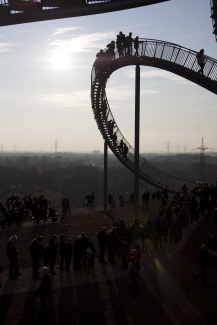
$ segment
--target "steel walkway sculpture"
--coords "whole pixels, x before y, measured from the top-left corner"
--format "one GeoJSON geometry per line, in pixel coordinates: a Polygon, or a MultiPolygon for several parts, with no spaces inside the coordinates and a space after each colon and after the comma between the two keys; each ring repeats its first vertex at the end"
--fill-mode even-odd
{"type": "MultiPolygon", "coordinates": [[[[99,129],[105,141],[111,150],[121,163],[132,172],[134,172],[134,149],[123,135],[114,118],[107,99],[105,90],[108,79],[114,71],[126,66],[133,65],[142,65],[155,67],[169,71],[189,80],[210,91],[217,95],[217,60],[211,58],[206,56],[206,61],[204,71],[204,76],[198,73],[199,67],[197,63],[196,52],[178,45],[172,43],[150,39],[139,39],[139,46],[136,54],[133,44],[129,50],[123,50],[123,53],[116,51],[112,53],[107,50],[101,51],[97,54],[97,58],[93,64],[91,76],[91,96],[93,113],[99,129]]],[[[184,182],[187,182],[190,187],[196,184],[194,181],[179,179],[168,174],[157,168],[146,160],[144,157],[140,156],[139,169],[139,178],[161,190],[165,185],[169,192],[175,193],[180,190],[184,182]]]]}
{"type": "Polygon", "coordinates": [[[211,17],[213,25],[213,33],[215,36],[217,42],[217,0],[210,0],[211,12],[211,17]]]}

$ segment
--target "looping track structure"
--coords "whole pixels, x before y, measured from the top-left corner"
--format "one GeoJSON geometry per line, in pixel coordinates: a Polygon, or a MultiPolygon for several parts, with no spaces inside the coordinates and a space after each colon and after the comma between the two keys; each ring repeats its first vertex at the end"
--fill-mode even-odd
{"type": "MultiPolygon", "coordinates": [[[[113,153],[126,168],[134,173],[134,163],[135,153],[134,149],[123,135],[115,120],[109,105],[105,91],[107,82],[113,72],[123,67],[133,65],[141,65],[150,66],[166,70],[185,78],[210,91],[217,95],[217,60],[206,56],[205,62],[204,75],[198,73],[199,68],[196,57],[197,52],[172,43],[158,40],[148,39],[139,39],[139,44],[138,53],[136,53],[132,45],[130,52],[121,54],[116,50],[111,57],[107,50],[101,51],[101,55],[94,62],[91,75],[91,97],[93,113],[99,129],[106,143],[113,153]],[[122,146],[122,142],[127,145],[128,151],[124,153],[122,146]]],[[[175,193],[180,190],[184,182],[188,183],[189,187],[194,186],[195,182],[187,180],[179,179],[164,172],[147,161],[144,157],[140,156],[139,161],[139,178],[161,190],[165,185],[170,193],[175,193]]]]}
{"type": "Polygon", "coordinates": [[[211,17],[213,25],[213,33],[215,36],[217,42],[217,0],[210,0],[211,12],[211,17]]]}

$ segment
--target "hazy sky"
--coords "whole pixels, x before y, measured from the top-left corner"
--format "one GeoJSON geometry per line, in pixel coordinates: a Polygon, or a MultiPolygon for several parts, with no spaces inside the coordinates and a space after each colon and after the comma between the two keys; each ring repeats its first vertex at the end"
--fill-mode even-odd
{"type": "MultiPolygon", "coordinates": [[[[213,32],[210,7],[210,1],[198,0],[172,0],[164,3],[111,13],[10,26],[0,28],[0,54],[1,84],[0,149],[4,151],[44,151],[54,152],[56,139],[58,151],[80,151],[103,150],[103,140],[95,122],[91,107],[90,89],[91,83],[91,71],[97,52],[111,41],[116,39],[116,35],[121,31],[126,34],[132,31],[133,37],[150,38],[172,42],[197,51],[204,47],[206,55],[217,58],[217,45],[213,32]]],[[[216,135],[217,114],[216,95],[184,79],[163,70],[141,66],[141,117],[140,150],[151,152],[167,152],[169,146],[170,151],[181,153],[200,146],[202,136],[206,146],[217,150],[216,135]]],[[[123,68],[112,74],[107,85],[107,95],[112,112],[118,125],[128,142],[134,145],[134,83],[135,65],[127,68],[123,68]]]]}

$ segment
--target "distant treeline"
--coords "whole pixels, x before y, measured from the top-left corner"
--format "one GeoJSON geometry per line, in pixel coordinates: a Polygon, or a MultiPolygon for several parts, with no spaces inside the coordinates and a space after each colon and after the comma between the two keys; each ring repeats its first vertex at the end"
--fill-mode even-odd
{"type": "MultiPolygon", "coordinates": [[[[67,195],[70,197],[71,203],[77,206],[81,206],[87,193],[94,191],[96,199],[96,205],[102,205],[103,201],[103,154],[73,154],[67,155],[17,155],[0,156],[0,199],[3,200],[11,193],[20,193],[21,195],[32,194],[44,194],[48,198],[54,199],[56,201],[61,202],[61,197],[67,195]]],[[[167,173],[183,179],[200,180],[201,170],[201,165],[189,159],[180,161],[178,157],[166,157],[164,158],[155,156],[152,160],[149,156],[150,162],[167,173]]],[[[108,162],[108,193],[111,192],[114,197],[118,198],[120,193],[131,192],[134,188],[134,177],[113,155],[109,155],[108,162]]],[[[214,184],[217,180],[217,169],[215,165],[203,165],[203,175],[207,184],[214,184]]],[[[156,190],[149,185],[141,181],[140,186],[141,193],[145,190],[153,191],[156,190]]]]}

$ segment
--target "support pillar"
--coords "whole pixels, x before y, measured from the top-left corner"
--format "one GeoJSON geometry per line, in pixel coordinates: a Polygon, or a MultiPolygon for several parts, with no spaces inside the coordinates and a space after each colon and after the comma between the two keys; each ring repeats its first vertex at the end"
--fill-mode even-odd
{"type": "Polygon", "coordinates": [[[108,160],[108,148],[105,140],[104,143],[104,210],[106,213],[107,209],[107,179],[108,175],[107,177],[108,160]]]}
{"type": "Polygon", "coordinates": [[[139,145],[140,125],[140,66],[136,64],[135,75],[135,140],[134,138],[135,143],[134,148],[135,146],[134,170],[134,217],[138,218],[139,214],[139,145]]]}

